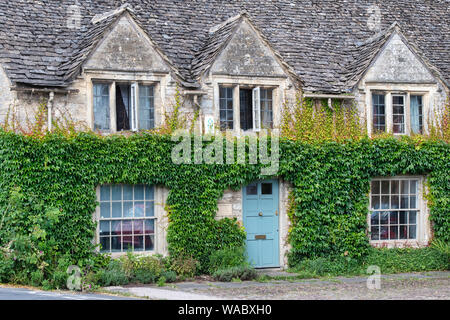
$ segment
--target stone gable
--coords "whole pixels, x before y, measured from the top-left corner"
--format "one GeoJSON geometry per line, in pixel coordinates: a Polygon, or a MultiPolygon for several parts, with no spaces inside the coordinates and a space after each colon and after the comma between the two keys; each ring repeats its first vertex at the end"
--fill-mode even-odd
{"type": "Polygon", "coordinates": [[[239,26],[229,42],[218,57],[211,70],[212,74],[230,75],[263,76],[273,77],[277,76],[281,77],[286,76],[284,71],[269,47],[265,45],[253,28],[244,19],[239,26]]]}
{"type": "Polygon", "coordinates": [[[398,34],[393,34],[393,35],[367,72],[365,79],[366,82],[389,82],[393,83],[397,82],[412,83],[432,83],[437,82],[435,78],[415,54],[411,51],[398,34]]]}
{"type": "Polygon", "coordinates": [[[129,15],[125,14],[119,20],[112,29],[105,37],[85,64],[83,69],[108,70],[142,71],[153,72],[168,72],[169,68],[152,45],[147,37],[132,20],[129,15]]]}

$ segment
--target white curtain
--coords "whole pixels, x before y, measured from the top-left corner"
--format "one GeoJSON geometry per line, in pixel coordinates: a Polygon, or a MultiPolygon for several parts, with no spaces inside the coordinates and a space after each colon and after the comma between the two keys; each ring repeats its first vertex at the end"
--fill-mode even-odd
{"type": "Polygon", "coordinates": [[[411,124],[411,129],[413,133],[418,134],[420,133],[420,113],[421,97],[419,96],[411,96],[410,99],[410,104],[411,124]]]}

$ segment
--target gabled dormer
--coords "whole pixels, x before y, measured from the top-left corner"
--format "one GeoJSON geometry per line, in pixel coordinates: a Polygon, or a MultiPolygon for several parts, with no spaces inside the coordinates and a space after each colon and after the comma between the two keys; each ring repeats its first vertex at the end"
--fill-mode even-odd
{"type": "Polygon", "coordinates": [[[213,95],[212,108],[204,111],[213,117],[216,124],[222,130],[232,130],[237,132],[258,131],[265,128],[270,129],[278,126],[280,119],[280,109],[285,97],[285,92],[288,87],[300,87],[300,81],[294,71],[284,60],[250,18],[248,14],[245,12],[217,25],[209,30],[209,35],[204,45],[193,60],[192,68],[194,76],[203,83],[211,83],[213,87],[213,95]]]}
{"type": "Polygon", "coordinates": [[[364,66],[356,84],[359,92],[364,93],[365,111],[367,117],[368,129],[369,134],[377,132],[390,132],[396,135],[407,135],[427,132],[427,123],[434,115],[436,108],[443,104],[441,93],[445,90],[445,83],[442,76],[417,48],[412,42],[405,37],[397,23],[394,23],[390,28],[365,44],[365,48],[361,50],[361,55],[366,59],[356,60],[358,64],[364,66]]]}

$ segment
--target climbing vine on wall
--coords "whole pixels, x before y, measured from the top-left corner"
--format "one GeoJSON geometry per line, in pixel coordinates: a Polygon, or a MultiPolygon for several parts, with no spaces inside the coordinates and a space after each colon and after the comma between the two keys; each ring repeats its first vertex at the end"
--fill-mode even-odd
{"type": "MultiPolygon", "coordinates": [[[[59,250],[70,253],[76,260],[90,255],[93,248],[91,241],[96,230],[92,215],[97,205],[95,187],[104,183],[153,184],[166,186],[170,191],[167,201],[169,212],[168,242],[171,255],[188,254],[199,260],[205,269],[211,251],[228,246],[240,246],[245,240],[245,231],[236,221],[228,219],[216,221],[217,203],[227,188],[237,189],[254,180],[268,178],[261,175],[261,165],[237,164],[175,164],[170,161],[172,148],[176,143],[168,136],[144,133],[129,137],[119,136],[102,137],[89,133],[80,133],[69,136],[50,134],[40,137],[25,136],[0,130],[0,205],[5,206],[11,188],[18,185],[23,192],[36,195],[50,205],[61,208],[64,214],[51,232],[59,244],[59,250]]],[[[293,189],[289,241],[292,246],[291,258],[296,260],[308,257],[338,255],[363,256],[368,249],[367,224],[369,184],[371,177],[404,174],[427,174],[431,212],[435,237],[450,242],[450,147],[445,142],[403,138],[363,139],[341,143],[333,142],[309,143],[284,139],[280,139],[280,167],[278,176],[292,183],[293,189]]]]}

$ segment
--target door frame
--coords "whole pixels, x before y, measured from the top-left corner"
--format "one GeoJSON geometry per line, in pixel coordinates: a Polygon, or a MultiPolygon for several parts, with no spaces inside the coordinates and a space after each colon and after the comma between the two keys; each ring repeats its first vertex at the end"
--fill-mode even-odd
{"type": "MultiPolygon", "coordinates": [[[[276,209],[277,207],[278,214],[275,220],[273,220],[277,222],[277,233],[276,238],[277,244],[276,253],[276,260],[274,266],[262,267],[255,267],[256,269],[273,268],[280,268],[281,266],[280,255],[282,250],[281,245],[281,237],[280,222],[281,224],[280,216],[281,218],[280,205],[281,201],[280,196],[281,181],[276,178],[271,179],[261,180],[256,180],[249,183],[243,186],[242,191],[242,221],[245,228],[246,223],[245,204],[244,206],[245,199],[246,193],[245,195],[246,188],[248,185],[256,183],[259,184],[266,182],[276,182],[277,186],[276,190],[277,194],[276,209]]],[[[247,234],[246,236],[246,250],[247,248],[247,234]]]]}

